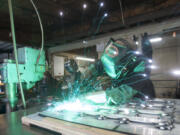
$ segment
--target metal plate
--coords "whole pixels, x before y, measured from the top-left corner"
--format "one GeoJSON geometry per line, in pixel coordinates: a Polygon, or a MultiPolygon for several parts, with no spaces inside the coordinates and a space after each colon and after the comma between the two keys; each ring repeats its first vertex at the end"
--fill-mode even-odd
{"type": "MultiPolygon", "coordinates": [[[[50,117],[75,123],[86,125],[98,128],[100,128],[117,132],[122,132],[131,134],[150,135],[168,135],[173,133],[173,135],[177,134],[179,132],[175,132],[180,125],[176,123],[175,119],[179,116],[179,113],[175,111],[177,106],[176,103],[173,103],[172,108],[163,110],[164,109],[154,110],[150,109],[152,108],[145,108],[140,105],[136,105],[134,108],[128,107],[130,105],[126,105],[119,107],[115,107],[99,106],[97,110],[91,111],[76,111],[76,112],[64,110],[56,111],[48,109],[49,110],[39,113],[39,115],[44,116],[50,117]],[[176,128],[174,128],[175,126],[176,124],[176,128]],[[164,115],[167,114],[169,115],[164,115]]],[[[156,106],[158,104],[162,107],[166,106],[170,103],[164,100],[162,101],[155,101],[156,106]]],[[[154,107],[152,101],[147,101],[148,104],[151,104],[151,107],[154,107]]]]}

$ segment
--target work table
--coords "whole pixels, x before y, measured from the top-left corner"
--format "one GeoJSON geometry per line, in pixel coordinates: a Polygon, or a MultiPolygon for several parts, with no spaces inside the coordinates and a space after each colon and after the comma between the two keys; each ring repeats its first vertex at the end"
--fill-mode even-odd
{"type": "Polygon", "coordinates": [[[29,108],[25,110],[15,111],[17,112],[12,112],[8,114],[1,114],[0,117],[0,134],[3,135],[55,135],[55,133],[48,131],[35,127],[28,127],[23,125],[21,121],[22,116],[25,116],[43,110],[43,106],[38,106],[30,108],[29,108]]]}
{"type": "MultiPolygon", "coordinates": [[[[23,116],[28,116],[25,118],[31,118],[30,115],[31,114],[37,114],[37,112],[40,112],[47,108],[39,105],[25,110],[21,110],[16,112],[12,112],[8,114],[6,114],[0,115],[0,134],[5,135],[58,135],[58,133],[52,132],[51,131],[40,128],[33,126],[24,126],[21,121],[23,116]]],[[[41,125],[43,128],[43,124],[47,127],[49,121],[51,127],[53,122],[55,126],[54,128],[58,128],[57,129],[53,131],[60,131],[66,129],[64,130],[67,130],[62,132],[67,132],[72,131],[71,134],[63,134],[66,135],[72,135],[72,132],[78,134],[78,135],[82,135],[82,132],[83,131],[87,133],[88,130],[89,134],[86,135],[94,135],[96,134],[94,134],[97,130],[100,134],[97,135],[109,135],[109,133],[110,131],[97,128],[90,127],[83,125],[81,125],[60,120],[59,120],[46,117],[42,118],[42,120],[38,121],[33,121],[33,118],[31,122],[34,123],[35,126],[37,122],[40,123],[41,121],[41,125]],[[61,130],[60,128],[61,125],[61,130]],[[76,132],[78,131],[79,133],[76,132]]],[[[180,132],[180,100],[173,100],[176,101],[175,121],[175,127],[172,131],[166,131],[172,135],[178,135],[180,132]]],[[[123,133],[112,132],[111,134],[116,135],[122,135],[123,133]]],[[[165,130],[164,133],[166,133],[166,132],[165,130]]],[[[85,135],[87,134],[83,134],[84,135],[85,135]]],[[[153,135],[155,134],[150,134],[153,135]]]]}

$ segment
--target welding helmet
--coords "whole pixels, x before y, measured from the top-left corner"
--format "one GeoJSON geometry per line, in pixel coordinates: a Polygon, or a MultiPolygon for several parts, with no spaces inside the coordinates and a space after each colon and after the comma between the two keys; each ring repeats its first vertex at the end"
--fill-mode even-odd
{"type": "Polygon", "coordinates": [[[78,68],[78,66],[75,60],[71,59],[70,59],[66,61],[64,65],[65,69],[70,73],[72,74],[73,73],[77,72],[78,68]]]}
{"type": "Polygon", "coordinates": [[[123,75],[125,75],[128,71],[127,72],[127,67],[130,63],[132,59],[132,48],[131,50],[130,45],[126,40],[122,39],[114,40],[115,39],[110,39],[105,48],[103,53],[101,57],[101,61],[103,65],[105,71],[111,78],[116,79],[123,75]]]}

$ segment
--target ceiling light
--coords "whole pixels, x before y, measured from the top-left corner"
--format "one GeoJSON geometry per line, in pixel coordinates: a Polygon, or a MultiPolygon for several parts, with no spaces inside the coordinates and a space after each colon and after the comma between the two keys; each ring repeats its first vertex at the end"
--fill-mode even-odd
{"type": "Polygon", "coordinates": [[[86,9],[87,8],[87,4],[83,4],[83,8],[86,9]]]}
{"type": "Polygon", "coordinates": [[[134,43],[137,45],[140,43],[137,41],[134,43]]]}
{"type": "Polygon", "coordinates": [[[87,61],[94,62],[95,60],[96,59],[84,57],[76,57],[77,60],[87,61]]]}
{"type": "Polygon", "coordinates": [[[162,41],[162,38],[161,37],[157,37],[155,38],[151,38],[150,41],[151,43],[158,42],[162,41]]]}
{"type": "Polygon", "coordinates": [[[59,16],[63,16],[63,12],[61,10],[59,14],[61,15],[59,16]]]}
{"type": "Polygon", "coordinates": [[[175,70],[172,72],[175,76],[176,75],[180,76],[180,70],[175,70]]]}
{"type": "Polygon", "coordinates": [[[147,77],[147,74],[142,74],[143,77],[147,77]]]}
{"type": "Polygon", "coordinates": [[[107,17],[108,15],[108,13],[106,13],[105,12],[104,17],[107,17]]]}
{"type": "Polygon", "coordinates": [[[104,2],[101,2],[100,5],[100,7],[103,7],[104,6],[104,2]]]}

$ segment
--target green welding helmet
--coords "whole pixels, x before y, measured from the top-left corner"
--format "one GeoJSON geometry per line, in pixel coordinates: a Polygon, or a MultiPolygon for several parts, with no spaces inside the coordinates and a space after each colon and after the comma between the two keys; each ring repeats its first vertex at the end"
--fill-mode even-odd
{"type": "Polygon", "coordinates": [[[127,43],[127,40],[125,43],[123,39],[119,40],[116,40],[110,39],[105,48],[103,53],[101,57],[101,61],[103,65],[105,71],[108,75],[114,79],[116,79],[123,75],[127,72],[127,67],[130,62],[131,56],[132,55],[128,52],[132,52],[130,48],[127,43]]]}

